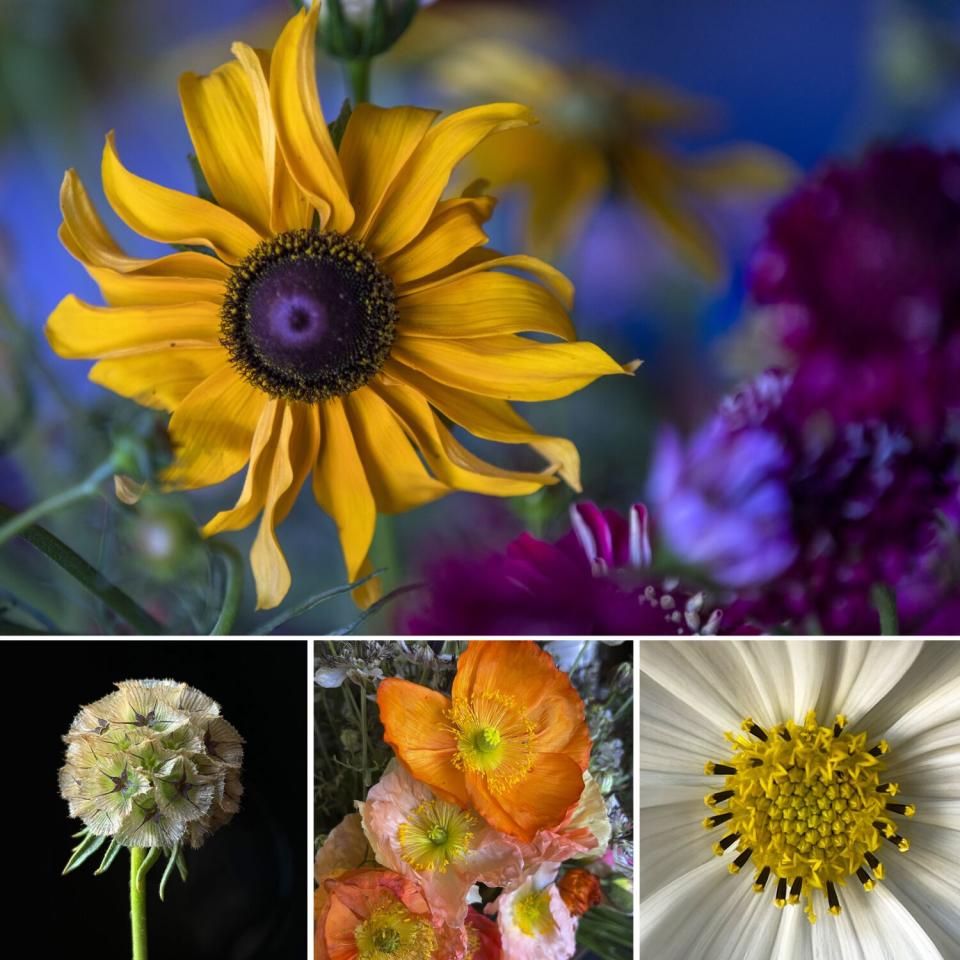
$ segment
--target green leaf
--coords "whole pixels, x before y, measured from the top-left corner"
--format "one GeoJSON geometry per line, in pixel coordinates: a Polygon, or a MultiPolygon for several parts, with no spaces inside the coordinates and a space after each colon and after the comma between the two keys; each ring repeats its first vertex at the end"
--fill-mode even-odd
{"type": "Polygon", "coordinates": [[[115,839],[111,839],[111,842],[107,849],[101,862],[94,875],[100,875],[106,872],[113,863],[122,847],[115,839]]]}
{"type": "Polygon", "coordinates": [[[335,120],[331,121],[328,125],[329,132],[335,148],[338,152],[340,147],[341,143],[352,113],[352,106],[349,98],[345,98],[342,104],[338,115],[335,120]]]}
{"type": "Polygon", "coordinates": [[[398,587],[374,603],[361,613],[359,617],[347,625],[332,632],[327,636],[342,636],[350,634],[367,619],[376,613],[386,605],[403,594],[422,588],[423,584],[417,583],[398,587]]]}
{"type": "Polygon", "coordinates": [[[384,571],[379,569],[355,582],[336,587],[316,595],[289,610],[283,611],[265,624],[251,631],[251,635],[268,635],[290,620],[300,616],[324,602],[335,597],[351,591],[384,571]]]}
{"type": "Polygon", "coordinates": [[[136,880],[136,888],[138,892],[143,892],[145,883],[146,877],[149,872],[159,859],[161,852],[159,847],[151,847],[145,857],[137,873],[136,880]]]}
{"type": "Polygon", "coordinates": [[[83,836],[81,842],[73,848],[72,854],[62,872],[65,875],[78,867],[96,852],[103,844],[107,840],[107,836],[97,836],[86,830],[74,836],[83,836]]]}
{"type": "Polygon", "coordinates": [[[170,852],[160,883],[159,890],[159,897],[162,902],[165,898],[165,890],[167,882],[170,876],[180,854],[180,844],[178,843],[173,846],[170,852]]]}

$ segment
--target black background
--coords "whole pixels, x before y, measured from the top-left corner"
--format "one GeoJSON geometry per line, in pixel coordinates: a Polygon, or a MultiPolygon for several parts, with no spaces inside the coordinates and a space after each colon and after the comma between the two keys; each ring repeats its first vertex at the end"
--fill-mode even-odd
{"type": "Polygon", "coordinates": [[[3,845],[5,866],[4,923],[7,943],[19,941],[30,957],[95,957],[99,960],[130,960],[128,856],[123,850],[105,875],[94,876],[102,851],[65,877],[61,873],[82,823],[69,818],[66,802],[59,797],[57,777],[65,749],[62,739],[79,707],[112,692],[114,681],[151,678],[183,681],[212,697],[246,741],[243,774],[245,792],[240,812],[197,851],[186,850],[189,878],[184,885],[174,870],[162,904],[157,893],[165,859],[147,877],[150,960],[302,960],[307,954],[307,683],[306,641],[185,640],[73,641],[8,641],[1,644],[10,738],[4,746],[3,845]]]}

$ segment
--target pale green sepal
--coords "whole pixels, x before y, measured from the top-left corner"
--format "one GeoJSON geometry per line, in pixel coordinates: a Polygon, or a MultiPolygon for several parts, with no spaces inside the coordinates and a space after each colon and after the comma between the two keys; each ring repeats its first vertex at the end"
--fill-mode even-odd
{"type": "Polygon", "coordinates": [[[143,892],[146,877],[151,868],[156,864],[160,857],[161,852],[159,847],[151,847],[143,861],[138,871],[136,879],[136,887],[138,892],[143,892]]]}
{"type": "Polygon", "coordinates": [[[165,890],[167,882],[177,861],[180,851],[180,844],[176,843],[170,851],[167,863],[164,869],[159,888],[159,896],[162,902],[165,898],[165,890]]]}
{"type": "Polygon", "coordinates": [[[101,862],[94,875],[101,875],[110,867],[122,847],[115,839],[111,839],[111,842],[107,849],[101,862]]]}
{"type": "Polygon", "coordinates": [[[106,840],[107,836],[97,836],[87,831],[83,831],[75,836],[83,836],[81,842],[74,848],[70,857],[62,872],[65,875],[78,867],[101,847],[106,840]]]}

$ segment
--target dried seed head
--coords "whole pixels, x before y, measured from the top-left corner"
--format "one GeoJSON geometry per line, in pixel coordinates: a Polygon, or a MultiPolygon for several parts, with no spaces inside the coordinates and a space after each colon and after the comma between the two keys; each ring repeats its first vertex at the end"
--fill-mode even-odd
{"type": "Polygon", "coordinates": [[[68,802],[71,816],[79,817],[93,836],[112,836],[118,844],[130,847],[158,847],[169,851],[178,845],[200,846],[208,836],[230,820],[237,811],[243,790],[240,778],[244,739],[220,714],[219,705],[195,688],[169,680],[140,680],[117,683],[117,691],[80,709],[64,739],[67,744],[66,762],[60,771],[60,793],[68,802]]]}

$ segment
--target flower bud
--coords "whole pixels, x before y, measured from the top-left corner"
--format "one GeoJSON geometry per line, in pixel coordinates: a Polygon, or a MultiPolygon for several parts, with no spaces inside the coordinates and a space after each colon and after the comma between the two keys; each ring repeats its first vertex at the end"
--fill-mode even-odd
{"type": "MultiPolygon", "coordinates": [[[[322,45],[332,56],[343,59],[367,59],[388,50],[410,25],[418,9],[433,0],[322,0],[320,12],[320,37],[322,45]]],[[[304,0],[304,6],[308,8],[317,0],[304,0]]]]}
{"type": "Polygon", "coordinates": [[[243,790],[240,778],[244,739],[220,714],[220,706],[195,688],[169,680],[133,680],[116,684],[118,690],[80,709],[63,741],[67,742],[66,763],[60,771],[60,793],[68,802],[71,815],[82,819],[91,837],[110,837],[121,846],[173,850],[187,844],[196,848],[237,813],[243,790]]]}
{"type": "Polygon", "coordinates": [[[600,883],[596,876],[586,870],[575,868],[567,871],[558,883],[559,892],[564,903],[572,915],[577,917],[581,916],[591,908],[602,902],[602,896],[600,883]]]}

